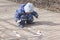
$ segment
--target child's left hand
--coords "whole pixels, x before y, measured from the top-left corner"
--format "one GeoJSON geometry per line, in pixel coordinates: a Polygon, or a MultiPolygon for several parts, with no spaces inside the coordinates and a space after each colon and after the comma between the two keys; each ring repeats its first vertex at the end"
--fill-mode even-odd
{"type": "Polygon", "coordinates": [[[38,18],[38,16],[35,17],[38,18]]]}

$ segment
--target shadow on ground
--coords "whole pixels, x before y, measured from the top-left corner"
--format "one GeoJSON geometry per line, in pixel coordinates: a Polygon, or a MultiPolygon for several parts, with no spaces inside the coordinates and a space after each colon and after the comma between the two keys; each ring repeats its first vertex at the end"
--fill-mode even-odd
{"type": "MultiPolygon", "coordinates": [[[[28,25],[28,27],[33,26],[45,25],[52,26],[60,25],[60,23],[56,23],[48,21],[38,21],[33,24],[28,25]]],[[[27,26],[27,25],[26,24],[26,26],[27,26]]]]}

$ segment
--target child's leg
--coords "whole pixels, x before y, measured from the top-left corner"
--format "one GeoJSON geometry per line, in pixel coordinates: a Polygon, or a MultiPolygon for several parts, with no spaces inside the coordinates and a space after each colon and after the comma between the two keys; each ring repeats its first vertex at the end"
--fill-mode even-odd
{"type": "Polygon", "coordinates": [[[20,24],[20,26],[24,27],[26,19],[26,16],[24,15],[22,15],[20,21],[21,19],[20,24]]]}
{"type": "Polygon", "coordinates": [[[27,24],[33,24],[33,21],[31,20],[27,20],[27,24]]]}
{"type": "Polygon", "coordinates": [[[29,17],[27,20],[27,24],[33,24],[33,19],[34,21],[33,17],[29,17]]]}

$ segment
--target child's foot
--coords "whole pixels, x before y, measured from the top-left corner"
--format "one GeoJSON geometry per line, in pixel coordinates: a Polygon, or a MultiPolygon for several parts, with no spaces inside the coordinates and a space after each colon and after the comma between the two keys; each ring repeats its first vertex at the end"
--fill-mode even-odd
{"type": "Polygon", "coordinates": [[[18,25],[19,27],[24,28],[24,25],[18,25]]]}
{"type": "Polygon", "coordinates": [[[24,26],[22,25],[19,26],[22,28],[24,28],[24,26]]]}

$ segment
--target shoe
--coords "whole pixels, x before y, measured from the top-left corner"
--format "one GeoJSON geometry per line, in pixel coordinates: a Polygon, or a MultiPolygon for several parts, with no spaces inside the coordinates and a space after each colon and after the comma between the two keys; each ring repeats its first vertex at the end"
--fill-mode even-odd
{"type": "Polygon", "coordinates": [[[24,28],[24,25],[17,25],[19,26],[17,27],[24,28]]]}
{"type": "Polygon", "coordinates": [[[24,26],[22,25],[19,26],[22,28],[24,28],[24,26]]]}

